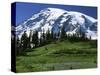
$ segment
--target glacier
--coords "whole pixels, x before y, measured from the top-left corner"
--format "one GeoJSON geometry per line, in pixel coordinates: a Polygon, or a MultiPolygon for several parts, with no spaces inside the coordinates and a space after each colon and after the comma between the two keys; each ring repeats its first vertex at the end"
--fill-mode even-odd
{"type": "Polygon", "coordinates": [[[55,32],[59,32],[61,29],[63,25],[65,28],[66,33],[69,34],[74,34],[78,32],[79,32],[80,28],[81,30],[81,32],[85,33],[87,37],[87,38],[92,37],[90,38],[94,40],[97,39],[97,20],[94,18],[83,13],[75,11],[67,11],[63,9],[57,8],[46,8],[42,10],[38,13],[33,15],[28,19],[22,23],[18,25],[16,25],[15,30],[15,34],[20,37],[21,37],[25,30],[27,34],[29,37],[29,31],[32,30],[36,30],[40,33],[44,30],[45,33],[48,29],[51,31],[53,30],[55,32]]]}

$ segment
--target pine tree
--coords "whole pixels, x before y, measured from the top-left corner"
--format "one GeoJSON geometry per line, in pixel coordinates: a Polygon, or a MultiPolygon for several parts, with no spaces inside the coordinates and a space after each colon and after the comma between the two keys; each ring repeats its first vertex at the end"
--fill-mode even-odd
{"type": "Polygon", "coordinates": [[[32,37],[32,42],[36,48],[39,44],[38,35],[38,32],[36,31],[34,31],[32,37]]]}
{"type": "Polygon", "coordinates": [[[55,40],[54,39],[54,33],[52,29],[51,34],[51,41],[55,40]]]}
{"type": "Polygon", "coordinates": [[[43,28],[42,37],[42,44],[43,46],[46,42],[46,37],[44,29],[43,28]]]}
{"type": "Polygon", "coordinates": [[[26,33],[25,31],[21,38],[21,46],[23,50],[27,49],[28,43],[28,38],[26,33]]]}
{"type": "Polygon", "coordinates": [[[60,30],[57,34],[57,37],[59,40],[60,36],[60,30]]]}
{"type": "Polygon", "coordinates": [[[65,39],[66,35],[66,33],[64,27],[65,26],[62,26],[60,36],[61,39],[65,39]]]}
{"type": "Polygon", "coordinates": [[[39,43],[38,36],[38,31],[36,31],[35,34],[36,39],[35,40],[35,47],[37,47],[39,43]]]}
{"type": "Polygon", "coordinates": [[[51,39],[51,36],[49,28],[48,31],[46,33],[46,42],[49,43],[51,39]]]}
{"type": "Polygon", "coordinates": [[[28,48],[31,48],[32,36],[32,30],[30,30],[30,33],[28,39],[28,48]]]}
{"type": "Polygon", "coordinates": [[[82,40],[86,40],[85,33],[80,34],[83,36],[81,36],[82,40]]]}
{"type": "Polygon", "coordinates": [[[57,33],[54,33],[53,36],[54,41],[58,40],[57,39],[57,33]]]}
{"type": "Polygon", "coordinates": [[[42,46],[43,44],[42,38],[40,36],[39,42],[39,46],[42,46]]]}

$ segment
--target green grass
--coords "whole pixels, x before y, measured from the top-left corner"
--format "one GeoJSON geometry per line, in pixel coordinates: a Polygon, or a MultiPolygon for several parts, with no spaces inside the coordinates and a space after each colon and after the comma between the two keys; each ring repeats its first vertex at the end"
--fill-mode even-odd
{"type": "Polygon", "coordinates": [[[58,41],[55,43],[53,42],[44,46],[33,49],[31,50],[33,51],[27,52],[26,51],[26,55],[22,56],[17,56],[16,59],[16,68],[17,72],[28,72],[33,71],[31,72],[36,71],[43,71],[58,70],[76,69],[89,68],[96,68],[97,66],[97,48],[92,46],[94,44],[94,45],[96,44],[92,41],[82,42],[74,42],[72,43],[68,41],[58,41]],[[92,45],[91,44],[92,42],[92,45]]]}

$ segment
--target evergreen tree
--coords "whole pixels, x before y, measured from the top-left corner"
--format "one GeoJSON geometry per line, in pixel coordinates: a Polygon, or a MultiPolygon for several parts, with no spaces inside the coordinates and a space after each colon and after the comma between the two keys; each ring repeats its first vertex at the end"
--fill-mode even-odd
{"type": "Polygon", "coordinates": [[[37,47],[39,44],[38,35],[38,31],[36,31],[35,34],[36,39],[35,43],[35,47],[37,47]]]}
{"type": "Polygon", "coordinates": [[[59,40],[60,36],[60,30],[57,34],[57,37],[59,40]]]}
{"type": "Polygon", "coordinates": [[[57,39],[57,34],[55,32],[53,36],[54,41],[58,40],[57,39]]]}
{"type": "Polygon", "coordinates": [[[85,33],[82,33],[81,36],[82,40],[86,40],[85,33]]]}
{"type": "Polygon", "coordinates": [[[28,48],[31,48],[32,36],[32,30],[30,30],[30,32],[28,40],[28,48]]]}
{"type": "Polygon", "coordinates": [[[66,35],[65,29],[64,28],[64,24],[61,29],[60,36],[61,39],[65,39],[66,35]]]}
{"type": "Polygon", "coordinates": [[[48,44],[51,40],[51,36],[49,28],[48,31],[46,33],[46,41],[48,44]]]}
{"type": "Polygon", "coordinates": [[[51,41],[55,40],[54,39],[54,33],[52,29],[51,31],[51,41]]]}
{"type": "Polygon", "coordinates": [[[42,38],[40,36],[39,42],[39,46],[42,46],[43,44],[42,38]]]}
{"type": "Polygon", "coordinates": [[[21,38],[21,46],[23,50],[27,49],[28,43],[28,38],[26,32],[24,32],[21,38]]]}
{"type": "Polygon", "coordinates": [[[39,44],[38,35],[38,31],[34,31],[32,37],[32,42],[36,48],[39,44]]]}
{"type": "Polygon", "coordinates": [[[46,42],[46,37],[44,29],[43,28],[42,37],[42,44],[43,46],[46,42]]]}

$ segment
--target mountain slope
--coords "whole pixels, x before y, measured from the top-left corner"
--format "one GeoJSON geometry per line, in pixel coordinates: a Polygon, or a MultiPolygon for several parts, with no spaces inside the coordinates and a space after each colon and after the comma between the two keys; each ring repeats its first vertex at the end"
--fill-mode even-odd
{"type": "Polygon", "coordinates": [[[37,30],[38,32],[42,32],[42,31],[46,32],[49,29],[51,32],[52,30],[56,33],[60,31],[62,27],[63,26],[64,26],[66,33],[73,34],[78,32],[82,32],[85,33],[88,38],[91,36],[92,39],[97,39],[97,20],[89,16],[79,12],[71,11],[67,11],[62,9],[56,8],[47,8],[40,11],[40,12],[34,15],[30,18],[25,21],[16,27],[16,34],[21,37],[21,36],[25,30],[28,33],[26,34],[30,34],[28,32],[31,30],[37,30]]]}

